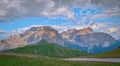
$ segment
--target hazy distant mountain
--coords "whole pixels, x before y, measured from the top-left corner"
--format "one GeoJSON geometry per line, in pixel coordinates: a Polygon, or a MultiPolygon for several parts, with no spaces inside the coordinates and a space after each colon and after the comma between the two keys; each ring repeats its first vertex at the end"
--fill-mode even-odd
{"type": "Polygon", "coordinates": [[[85,51],[92,53],[98,53],[107,51],[115,49],[118,45],[116,40],[111,36],[105,33],[97,32],[92,32],[94,31],[90,28],[86,28],[79,30],[74,30],[76,29],[69,30],[65,32],[61,33],[62,36],[65,40],[66,38],[67,43],[66,41],[68,47],[70,47],[84,50],[85,51]]]}

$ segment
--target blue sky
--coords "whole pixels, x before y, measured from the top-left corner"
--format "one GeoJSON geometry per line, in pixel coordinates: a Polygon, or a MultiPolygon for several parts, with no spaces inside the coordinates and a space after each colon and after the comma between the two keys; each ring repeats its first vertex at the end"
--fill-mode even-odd
{"type": "Polygon", "coordinates": [[[23,32],[28,28],[32,27],[33,26],[51,26],[56,29],[60,31],[65,31],[65,30],[74,28],[79,29],[87,27],[91,27],[94,31],[100,32],[104,32],[109,34],[113,36],[114,38],[119,39],[120,35],[120,26],[119,28],[120,22],[120,4],[120,0],[110,0],[109,2],[105,0],[104,1],[102,0],[75,0],[77,1],[69,0],[31,0],[12,0],[14,1],[6,0],[1,0],[0,5],[1,5],[0,10],[0,35],[1,39],[5,38],[12,33],[16,33],[23,32]]]}

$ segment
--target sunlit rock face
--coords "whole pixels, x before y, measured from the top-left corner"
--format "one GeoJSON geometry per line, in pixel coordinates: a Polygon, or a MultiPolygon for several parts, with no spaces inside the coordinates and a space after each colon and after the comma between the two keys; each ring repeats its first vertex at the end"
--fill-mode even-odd
{"type": "Polygon", "coordinates": [[[28,38],[24,40],[28,43],[31,44],[31,43],[36,43],[36,42],[39,42],[41,39],[44,39],[47,40],[48,42],[50,42],[50,43],[56,43],[61,45],[64,45],[64,42],[60,34],[58,33],[59,32],[54,29],[52,27],[49,26],[44,26],[44,27],[32,27],[31,29],[26,31],[26,33],[27,35],[24,36],[28,38]],[[30,35],[28,33],[30,33],[30,35]],[[31,34],[32,33],[32,34],[31,34]]]}
{"type": "Polygon", "coordinates": [[[10,35],[10,37],[6,40],[5,40],[7,43],[9,48],[13,48],[20,47],[27,45],[27,44],[24,39],[25,38],[23,38],[19,35],[10,35]]]}
{"type": "MultiPolygon", "coordinates": [[[[60,45],[63,46],[64,46],[64,42],[61,36],[56,30],[49,26],[43,26],[39,27],[33,27],[26,31],[25,33],[16,35],[12,35],[6,40],[5,41],[7,42],[8,46],[5,46],[11,48],[22,47],[27,45],[32,44],[39,42],[43,39],[51,43],[55,43],[60,45]]],[[[1,45],[3,44],[0,44],[0,46],[1,45]]],[[[4,42],[0,42],[2,43],[4,42]]],[[[5,42],[4,44],[6,44],[5,42]]]]}
{"type": "MultiPolygon", "coordinates": [[[[69,43],[73,44],[72,47],[72,48],[76,48],[76,47],[73,46],[77,46],[77,48],[77,49],[81,49],[88,52],[93,53],[97,53],[101,52],[108,51],[115,48],[116,47],[111,48],[112,45],[113,47],[116,43],[116,40],[111,36],[105,33],[97,32],[92,32],[94,31],[90,28],[86,28],[78,30],[73,29],[75,30],[69,30],[65,32],[61,33],[62,37],[68,41],[69,43]]],[[[68,46],[69,48],[69,44],[67,44],[68,46]]]]}
{"type": "Polygon", "coordinates": [[[79,29],[81,30],[71,29],[69,30],[61,33],[61,36],[64,38],[71,40],[73,40],[73,38],[77,35],[82,35],[89,34],[93,33],[93,30],[92,29],[88,27],[89,28],[79,29]]]}

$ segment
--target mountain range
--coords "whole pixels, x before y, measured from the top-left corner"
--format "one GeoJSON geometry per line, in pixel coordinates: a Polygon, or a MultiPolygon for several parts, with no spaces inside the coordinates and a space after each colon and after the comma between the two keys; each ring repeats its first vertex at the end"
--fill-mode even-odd
{"type": "Polygon", "coordinates": [[[71,29],[67,31],[65,31],[61,33],[60,33],[56,30],[53,28],[49,26],[41,26],[39,27],[33,27],[27,30],[24,33],[16,35],[10,35],[10,37],[9,38],[5,40],[1,40],[0,43],[0,49],[1,51],[10,49],[23,47],[27,45],[32,45],[39,42],[44,39],[45,40],[50,43],[54,43],[64,47],[66,47],[78,49],[86,52],[93,53],[100,53],[112,50],[118,47],[119,45],[120,47],[120,43],[111,36],[108,34],[100,32],[94,32],[91,28],[87,27],[89,28],[80,29],[80,30],[75,29],[71,29]]]}
{"type": "Polygon", "coordinates": [[[80,30],[72,29],[71,29],[62,33],[61,32],[62,37],[66,40],[65,42],[66,46],[73,48],[81,49],[82,50],[92,53],[100,53],[106,51],[104,52],[109,51],[114,49],[118,46],[119,46],[120,43],[113,38],[113,37],[108,34],[100,32],[95,32],[90,28],[85,28],[80,30]]]}

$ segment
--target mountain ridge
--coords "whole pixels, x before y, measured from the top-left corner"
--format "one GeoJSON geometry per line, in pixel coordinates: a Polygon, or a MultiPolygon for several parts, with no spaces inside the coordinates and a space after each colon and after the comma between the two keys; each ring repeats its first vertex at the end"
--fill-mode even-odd
{"type": "Polygon", "coordinates": [[[22,34],[15,35],[11,35],[7,40],[2,40],[4,41],[0,42],[0,50],[9,49],[17,48],[27,46],[25,45],[29,45],[34,44],[39,42],[43,39],[49,42],[50,43],[54,43],[59,45],[68,47],[77,49],[92,53],[99,53],[104,52],[103,50],[109,51],[113,50],[118,46],[120,46],[115,42],[117,42],[113,37],[108,34],[100,32],[94,32],[90,27],[77,30],[78,29],[71,29],[67,31],[65,31],[61,33],[60,33],[56,30],[53,28],[49,26],[42,26],[38,27],[31,27],[30,29],[26,30],[26,32],[22,34]]]}
{"type": "Polygon", "coordinates": [[[120,45],[120,44],[116,43],[119,41],[116,41],[113,37],[108,34],[101,32],[95,32],[90,28],[83,28],[85,29],[75,30],[76,29],[66,31],[62,33],[61,34],[63,38],[64,38],[66,43],[70,43],[65,45],[72,48],[80,49],[91,53],[100,53],[113,50],[118,46],[120,45]],[[68,36],[65,36],[66,35],[68,36]]]}

